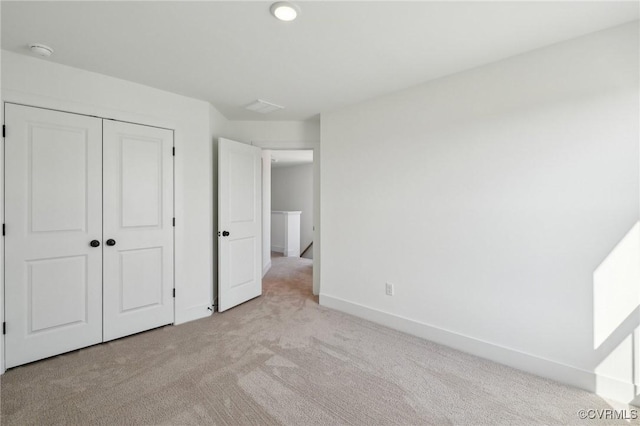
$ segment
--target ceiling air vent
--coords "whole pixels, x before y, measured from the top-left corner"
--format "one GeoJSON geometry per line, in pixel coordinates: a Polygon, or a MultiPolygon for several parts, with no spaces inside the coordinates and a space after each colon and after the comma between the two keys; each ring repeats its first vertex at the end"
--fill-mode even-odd
{"type": "Polygon", "coordinates": [[[270,113],[284,108],[284,107],[259,99],[254,102],[246,106],[245,109],[256,112],[264,114],[270,113]]]}

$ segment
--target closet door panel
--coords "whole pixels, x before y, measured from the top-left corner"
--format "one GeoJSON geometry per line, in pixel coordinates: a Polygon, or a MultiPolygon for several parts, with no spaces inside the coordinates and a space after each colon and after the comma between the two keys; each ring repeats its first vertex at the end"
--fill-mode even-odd
{"type": "Polygon", "coordinates": [[[102,247],[91,243],[100,244],[102,237],[102,120],[86,116],[12,104],[7,104],[5,110],[6,135],[5,142],[5,320],[7,324],[6,345],[6,364],[8,368],[102,342],[102,247]]]}
{"type": "Polygon", "coordinates": [[[173,285],[173,132],[169,130],[108,120],[104,120],[104,241],[104,341],[110,340],[174,322],[173,285]]]}

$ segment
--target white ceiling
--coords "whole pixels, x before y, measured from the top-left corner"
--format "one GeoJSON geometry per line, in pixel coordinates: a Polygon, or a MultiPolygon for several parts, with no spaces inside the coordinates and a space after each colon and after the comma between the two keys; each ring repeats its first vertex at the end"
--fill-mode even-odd
{"type": "Polygon", "coordinates": [[[296,21],[286,23],[275,20],[269,13],[270,2],[231,1],[223,2],[119,2],[2,2],[2,48],[28,55],[26,44],[32,42],[48,44],[55,49],[53,61],[117,77],[212,102],[227,118],[249,120],[300,120],[350,104],[547,45],[638,19],[638,2],[431,2],[367,1],[347,2],[330,1],[300,2],[301,14],[296,21]],[[245,110],[244,106],[259,98],[283,106],[284,110],[265,115],[245,110]]]}
{"type": "Polygon", "coordinates": [[[301,165],[313,163],[313,150],[271,150],[272,167],[276,168],[283,167],[301,165]]]}

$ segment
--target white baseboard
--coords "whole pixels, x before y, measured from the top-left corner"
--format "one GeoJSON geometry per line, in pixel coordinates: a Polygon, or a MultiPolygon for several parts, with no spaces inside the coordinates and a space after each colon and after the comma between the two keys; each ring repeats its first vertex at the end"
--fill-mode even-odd
{"type": "Polygon", "coordinates": [[[271,251],[279,253],[284,253],[284,247],[271,245],[271,251]]]}
{"type": "Polygon", "coordinates": [[[265,265],[262,272],[262,277],[264,277],[271,267],[272,266],[272,262],[270,259],[265,265]]]}
{"type": "MultiPolygon", "coordinates": [[[[530,373],[592,392],[596,393],[596,375],[592,372],[546,359],[464,335],[371,308],[321,293],[319,300],[321,305],[349,314],[434,342],[474,355],[487,359],[530,373]]],[[[598,391],[599,395],[625,402],[630,402],[613,397],[609,391],[607,396],[598,391]]],[[[610,391],[620,387],[612,383],[610,391]]],[[[605,391],[599,387],[599,391],[605,391]]]]}

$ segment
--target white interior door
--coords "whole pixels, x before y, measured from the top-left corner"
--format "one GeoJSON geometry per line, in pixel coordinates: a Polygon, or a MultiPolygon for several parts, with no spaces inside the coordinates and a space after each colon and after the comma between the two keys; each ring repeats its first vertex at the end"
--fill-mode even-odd
{"type": "Polygon", "coordinates": [[[218,229],[219,265],[218,310],[222,312],[248,300],[261,295],[262,291],[261,196],[261,149],[256,147],[224,139],[219,139],[219,180],[218,229]]]}
{"type": "Polygon", "coordinates": [[[103,123],[104,177],[104,341],[110,340],[174,322],[173,273],[173,132],[169,130],[108,120],[103,123]]]}
{"type": "Polygon", "coordinates": [[[6,368],[11,367],[102,342],[102,246],[91,247],[102,242],[102,183],[101,120],[91,117],[11,104],[7,104],[5,110],[6,135],[5,142],[5,280],[6,368]]]}

